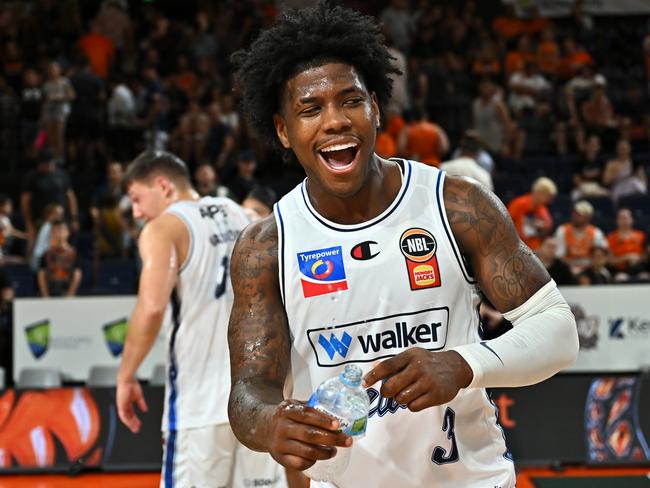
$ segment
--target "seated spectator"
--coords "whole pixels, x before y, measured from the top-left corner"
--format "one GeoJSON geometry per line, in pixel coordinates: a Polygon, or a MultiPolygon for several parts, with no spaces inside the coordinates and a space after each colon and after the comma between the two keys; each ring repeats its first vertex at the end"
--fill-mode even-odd
{"type": "Polygon", "coordinates": [[[622,282],[629,281],[641,273],[640,279],[647,279],[647,273],[643,272],[646,266],[645,245],[645,236],[642,231],[634,229],[634,220],[631,210],[626,208],[620,208],[617,213],[617,228],[607,236],[609,248],[611,252],[610,263],[615,273],[614,278],[615,282],[622,282]]]}
{"type": "Polygon", "coordinates": [[[595,247],[607,248],[607,241],[601,229],[591,224],[591,220],[593,215],[593,207],[588,201],[579,201],[574,206],[571,216],[571,221],[563,224],[557,228],[555,236],[558,244],[557,251],[557,257],[564,260],[569,266],[574,275],[578,275],[591,266],[592,252],[595,247]]]}
{"type": "Polygon", "coordinates": [[[508,84],[510,91],[510,95],[508,99],[508,104],[516,118],[524,111],[534,111],[537,106],[549,93],[551,89],[551,85],[538,71],[536,63],[531,61],[526,61],[524,68],[513,73],[510,78],[508,84]]]}
{"type": "Polygon", "coordinates": [[[615,203],[623,196],[647,193],[647,177],[643,165],[633,163],[631,157],[631,145],[627,140],[621,139],[616,146],[616,153],[615,157],[607,162],[602,178],[602,185],[610,190],[611,196],[615,203]]]}
{"type": "Polygon", "coordinates": [[[195,183],[195,187],[200,196],[225,197],[233,199],[236,198],[227,187],[219,184],[218,174],[210,164],[204,163],[197,167],[194,174],[195,183]]]}
{"type": "Polygon", "coordinates": [[[257,184],[255,173],[257,169],[257,159],[253,151],[249,149],[240,152],[237,162],[236,173],[232,179],[228,181],[227,185],[235,196],[237,201],[240,203],[257,184]]]}
{"type": "Polygon", "coordinates": [[[593,66],[594,62],[593,57],[583,48],[577,45],[574,39],[570,37],[566,37],[563,42],[563,55],[560,61],[559,71],[559,75],[564,78],[569,78],[579,71],[585,66],[593,66]]]}
{"type": "Polygon", "coordinates": [[[81,280],[81,271],[77,264],[77,251],[68,243],[69,231],[67,223],[62,220],[52,222],[52,238],[50,246],[43,255],[37,275],[37,281],[40,294],[43,297],[75,296],[81,280]]]}
{"type": "Polygon", "coordinates": [[[412,113],[414,119],[405,126],[400,135],[398,142],[398,153],[409,159],[416,160],[431,166],[439,166],[441,158],[449,151],[449,141],[446,133],[440,126],[430,121],[425,113],[415,108],[412,113]]]}
{"type": "Polygon", "coordinates": [[[466,136],[460,141],[458,156],[451,160],[441,163],[440,169],[451,175],[460,176],[466,176],[472,178],[480,183],[489,190],[493,192],[493,184],[491,174],[477,163],[478,154],[481,149],[479,142],[475,139],[466,136]]]}
{"type": "Polygon", "coordinates": [[[547,206],[552,202],[557,193],[557,188],[554,182],[548,178],[544,177],[540,177],[532,185],[531,192],[517,197],[510,202],[508,206],[508,210],[513,220],[516,229],[520,237],[525,244],[533,250],[536,250],[540,245],[543,239],[551,233],[553,225],[553,221],[547,206]]]}
{"type": "MultiPolygon", "coordinates": [[[[464,131],[461,141],[461,144],[464,139],[468,139],[474,141],[478,144],[478,150],[474,159],[479,166],[487,171],[491,175],[495,172],[495,165],[494,160],[488,151],[485,150],[486,144],[480,137],[478,131],[471,129],[464,131]]],[[[452,154],[451,158],[456,159],[460,157],[461,153],[460,147],[457,147],[452,154]]]]}
{"type": "Polygon", "coordinates": [[[529,37],[524,35],[518,38],[516,49],[510,51],[506,54],[505,63],[505,70],[507,77],[515,73],[524,71],[526,63],[534,61],[535,55],[531,48],[531,45],[529,37]]]}
{"type": "Polygon", "coordinates": [[[19,230],[14,227],[11,221],[11,217],[13,212],[13,203],[10,197],[0,193],[0,263],[5,263],[9,260],[12,261],[22,261],[23,259],[17,256],[12,256],[14,240],[19,239],[25,240],[29,237],[26,233],[19,230]]]}
{"type": "Polygon", "coordinates": [[[471,69],[473,75],[481,77],[489,76],[493,77],[501,75],[501,64],[498,57],[496,48],[493,42],[489,41],[483,44],[476,59],[473,63],[471,69]]]}
{"type": "Polygon", "coordinates": [[[541,39],[537,47],[537,62],[540,69],[543,74],[550,77],[556,77],[558,67],[560,60],[560,49],[558,43],[556,42],[554,32],[552,28],[545,28],[541,34],[541,39]]]}
{"type": "Polygon", "coordinates": [[[226,163],[235,151],[236,143],[236,139],[233,131],[221,118],[221,108],[219,104],[215,102],[210,105],[208,112],[210,120],[210,125],[207,136],[206,147],[208,160],[219,168],[223,168],[226,163]]]}
{"type": "Polygon", "coordinates": [[[576,282],[574,277],[568,265],[556,256],[557,252],[557,241],[554,237],[550,236],[545,238],[535,252],[540,260],[544,265],[552,279],[559,285],[574,285],[576,282]]]}
{"type": "Polygon", "coordinates": [[[592,196],[605,196],[609,195],[609,191],[601,185],[602,175],[604,163],[600,154],[601,149],[600,138],[596,135],[590,135],[586,142],[584,149],[581,153],[581,157],[578,163],[577,172],[573,176],[574,188],[571,194],[572,199],[575,201],[592,196]]]}
{"type": "Polygon", "coordinates": [[[127,223],[124,218],[125,211],[121,208],[119,199],[113,195],[107,194],[105,198],[98,202],[91,210],[95,240],[95,254],[96,258],[112,258],[124,256],[126,253],[126,247],[129,240],[128,233],[127,223]]]}
{"type": "Polygon", "coordinates": [[[257,221],[271,214],[273,210],[273,206],[277,199],[275,192],[270,188],[262,186],[256,186],[245,198],[241,205],[252,222],[257,221]]]}
{"type": "Polygon", "coordinates": [[[45,208],[43,221],[38,230],[33,249],[30,263],[33,270],[37,271],[40,265],[42,257],[49,247],[52,239],[51,231],[53,222],[63,220],[65,215],[63,207],[58,204],[50,204],[45,208]]]}
{"type": "Polygon", "coordinates": [[[579,285],[583,286],[608,284],[613,282],[611,272],[606,266],[608,259],[608,252],[607,248],[595,246],[591,251],[591,256],[590,265],[578,275],[577,281],[579,285]]]}

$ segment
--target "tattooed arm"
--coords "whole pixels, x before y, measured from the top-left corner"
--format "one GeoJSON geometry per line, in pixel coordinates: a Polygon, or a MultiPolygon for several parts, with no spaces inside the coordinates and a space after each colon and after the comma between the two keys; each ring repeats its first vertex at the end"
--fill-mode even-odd
{"type": "Polygon", "coordinates": [[[447,214],[452,231],[478,282],[480,289],[499,311],[506,311],[514,309],[523,303],[551,279],[543,265],[529,248],[521,242],[507,211],[497,197],[480,186],[465,179],[448,176],[445,178],[444,195],[447,214]]]}
{"type": "Polygon", "coordinates": [[[333,431],[339,426],[332,418],[295,400],[283,399],[283,388],[290,364],[290,338],[288,322],[281,300],[278,278],[278,236],[274,217],[270,216],[244,230],[236,243],[232,259],[231,273],[235,297],[229,325],[228,337],[230,352],[232,381],[229,403],[229,419],[234,432],[240,441],[250,449],[269,452],[279,463],[287,467],[302,470],[312,465],[316,460],[330,458],[336,453],[335,446],[347,446],[351,441],[349,437],[333,431]]]}
{"type": "MultiPolygon", "coordinates": [[[[529,248],[521,242],[505,208],[495,196],[477,184],[465,179],[448,176],[445,179],[444,196],[447,215],[454,235],[475,276],[482,291],[500,311],[511,311],[503,315],[518,326],[494,341],[464,345],[441,352],[431,352],[418,348],[412,348],[381,363],[365,376],[366,385],[388,377],[381,388],[382,396],[390,397],[414,411],[446,403],[454,398],[462,387],[519,386],[531,384],[547,378],[573,361],[577,353],[577,336],[574,319],[566,303],[554,286],[545,268],[529,248]]],[[[477,312],[467,309],[468,314],[477,312]]]]}

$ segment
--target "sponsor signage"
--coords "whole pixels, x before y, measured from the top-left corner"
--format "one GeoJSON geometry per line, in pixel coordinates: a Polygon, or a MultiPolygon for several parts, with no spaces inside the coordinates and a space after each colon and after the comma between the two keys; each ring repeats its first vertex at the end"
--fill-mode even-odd
{"type": "MultiPolygon", "coordinates": [[[[14,375],[16,380],[23,368],[52,368],[60,371],[66,380],[77,381],[85,381],[88,377],[90,368],[94,366],[115,366],[119,365],[128,326],[128,320],[135,305],[135,297],[121,297],[93,297],[16,299],[13,308],[15,329],[22,332],[14,334],[14,375]]],[[[144,362],[139,371],[141,378],[149,378],[153,371],[154,365],[165,363],[165,341],[161,335],[154,344],[153,349],[144,362]]]]}
{"type": "Polygon", "coordinates": [[[329,327],[315,328],[307,331],[308,339],[314,351],[318,366],[326,367],[337,366],[349,363],[371,362],[376,360],[393,356],[414,346],[433,351],[444,349],[446,342],[449,313],[448,307],[426,309],[409,313],[398,314],[329,327]]]}
{"type": "Polygon", "coordinates": [[[580,351],[577,361],[567,370],[578,372],[627,372],[640,370],[650,367],[650,310],[644,297],[650,296],[650,285],[606,285],[586,287],[562,287],[561,292],[569,304],[576,319],[580,344],[580,351]]]}

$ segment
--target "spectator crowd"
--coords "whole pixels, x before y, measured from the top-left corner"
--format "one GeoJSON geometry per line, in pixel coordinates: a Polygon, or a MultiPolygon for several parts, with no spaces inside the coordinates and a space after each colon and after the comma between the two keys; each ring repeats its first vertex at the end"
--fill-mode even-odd
{"type": "MultiPolygon", "coordinates": [[[[239,111],[237,85],[230,66],[230,54],[249,45],[260,29],[271,24],[285,6],[315,3],[266,0],[169,2],[138,2],[123,0],[31,0],[0,3],[0,288],[0,312],[14,295],[69,296],[77,294],[134,292],[138,259],[135,244],[142,223],[134,220],[120,182],[126,164],[144,148],[164,148],[180,155],[191,167],[200,194],[226,196],[244,204],[253,219],[269,213],[274,201],[304,177],[299,168],[257,142],[239,111]]],[[[594,284],[649,280],[650,211],[646,174],[650,166],[650,19],[646,17],[593,17],[586,12],[583,1],[576,0],[571,15],[555,19],[542,18],[534,8],[518,13],[508,1],[391,0],[379,2],[341,1],[378,18],[401,75],[394,75],[394,93],[378,133],[377,152],[384,157],[406,157],[477,179],[503,199],[524,242],[536,252],[559,284],[594,284]]]]}

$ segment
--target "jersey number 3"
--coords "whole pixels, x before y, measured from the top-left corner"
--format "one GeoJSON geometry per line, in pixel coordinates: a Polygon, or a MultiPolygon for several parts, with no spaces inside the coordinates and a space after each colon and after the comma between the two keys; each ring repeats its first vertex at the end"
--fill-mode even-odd
{"type": "Polygon", "coordinates": [[[451,447],[449,452],[444,448],[440,446],[435,447],[432,453],[431,459],[435,464],[442,465],[457,462],[459,459],[459,454],[455,434],[455,413],[451,408],[447,407],[444,414],[442,429],[443,432],[447,432],[447,437],[451,442],[451,447]]]}
{"type": "Polygon", "coordinates": [[[221,266],[223,270],[220,281],[219,281],[215,290],[215,298],[218,299],[223,296],[226,290],[227,281],[228,273],[228,268],[229,260],[227,256],[225,256],[222,261],[221,266]]]}

